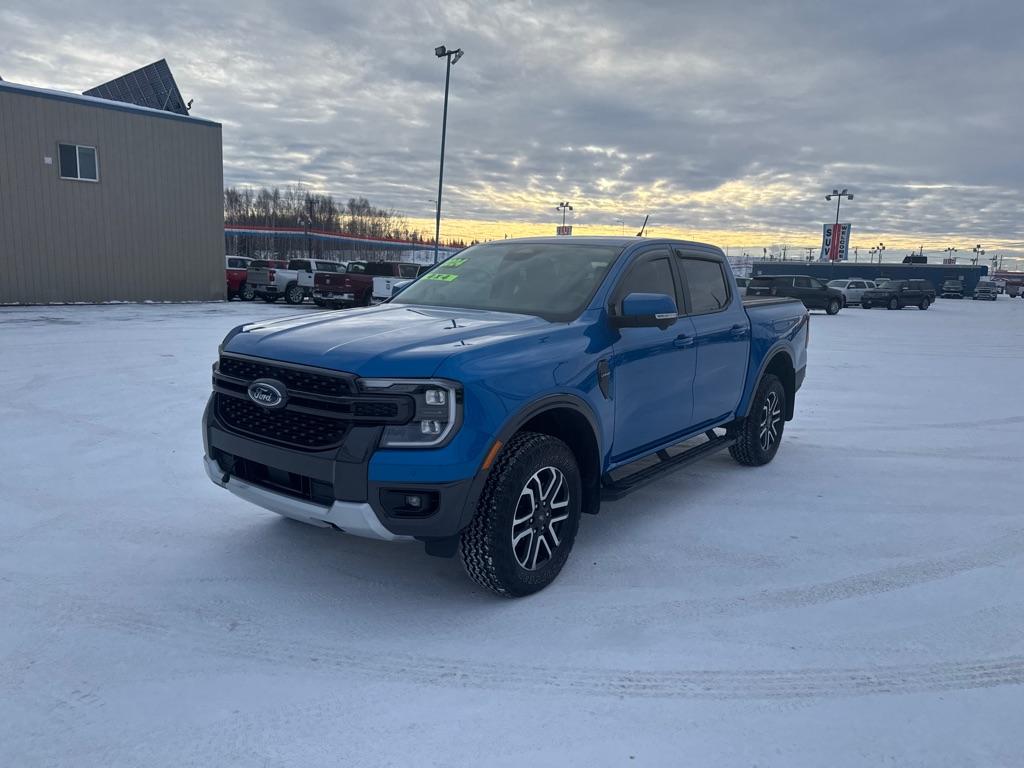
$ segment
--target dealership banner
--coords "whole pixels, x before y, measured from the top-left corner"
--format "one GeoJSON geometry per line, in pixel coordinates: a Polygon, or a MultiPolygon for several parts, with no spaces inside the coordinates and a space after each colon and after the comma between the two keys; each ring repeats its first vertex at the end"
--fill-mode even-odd
{"type": "Polygon", "coordinates": [[[824,224],[822,245],[818,261],[837,261],[848,260],[849,252],[849,244],[851,224],[846,222],[841,224],[824,224]]]}

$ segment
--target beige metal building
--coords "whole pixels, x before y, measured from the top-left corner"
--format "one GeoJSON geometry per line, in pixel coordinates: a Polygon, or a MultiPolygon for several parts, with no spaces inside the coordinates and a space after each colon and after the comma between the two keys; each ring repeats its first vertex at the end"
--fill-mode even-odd
{"type": "Polygon", "coordinates": [[[0,304],[24,304],[134,300],[171,301],[222,299],[225,292],[221,124],[130,104],[0,82],[0,304]]]}

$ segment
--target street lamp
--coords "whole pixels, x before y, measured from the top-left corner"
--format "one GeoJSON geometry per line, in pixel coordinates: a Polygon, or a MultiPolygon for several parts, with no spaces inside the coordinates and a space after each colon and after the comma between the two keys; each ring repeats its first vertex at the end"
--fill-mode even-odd
{"type": "Polygon", "coordinates": [[[447,115],[451,66],[459,61],[465,53],[460,49],[451,50],[442,45],[435,48],[435,55],[439,58],[447,58],[443,116],[438,193],[436,204],[434,263],[438,262],[439,239],[442,195],[447,115]]]}
{"type": "Polygon", "coordinates": [[[562,225],[564,229],[566,218],[566,212],[574,210],[571,204],[567,202],[561,202],[556,206],[556,210],[561,211],[562,215],[562,225]]]}
{"type": "Polygon", "coordinates": [[[882,254],[886,249],[884,243],[879,243],[878,248],[877,246],[876,252],[878,256],[878,263],[881,264],[882,258],[882,254]]]}
{"type": "Polygon", "coordinates": [[[972,264],[977,265],[980,257],[985,255],[985,251],[980,244],[976,244],[972,250],[975,255],[972,260],[972,264]]]}
{"type": "Polygon", "coordinates": [[[945,261],[947,263],[955,263],[955,259],[953,255],[957,252],[958,249],[954,247],[947,247],[944,251],[947,255],[945,261]]]}
{"type": "MultiPolygon", "coordinates": [[[[837,189],[833,189],[832,193],[824,195],[827,202],[834,198],[837,200],[837,206],[835,224],[837,228],[833,236],[834,238],[839,236],[838,228],[840,216],[840,210],[841,200],[845,197],[851,201],[853,198],[853,194],[848,192],[848,189],[845,188],[840,191],[837,189]]],[[[836,252],[838,255],[838,244],[836,252]]]]}
{"type": "Polygon", "coordinates": [[[623,235],[624,237],[624,227],[625,223],[624,219],[618,218],[619,219],[615,219],[616,223],[620,224],[622,237],[623,235]]]}

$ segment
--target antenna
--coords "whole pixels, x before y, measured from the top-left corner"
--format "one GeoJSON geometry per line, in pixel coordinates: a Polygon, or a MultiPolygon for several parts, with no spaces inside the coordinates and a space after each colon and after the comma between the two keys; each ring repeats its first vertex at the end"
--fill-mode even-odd
{"type": "Polygon", "coordinates": [[[646,228],[649,218],[649,213],[645,217],[641,230],[637,233],[636,237],[642,237],[646,228]]]}

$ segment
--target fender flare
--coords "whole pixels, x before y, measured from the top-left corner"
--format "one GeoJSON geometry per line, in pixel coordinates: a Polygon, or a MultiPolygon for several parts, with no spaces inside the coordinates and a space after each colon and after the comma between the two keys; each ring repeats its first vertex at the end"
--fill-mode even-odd
{"type": "MultiPolygon", "coordinates": [[[[497,432],[494,439],[500,441],[503,445],[531,419],[548,411],[558,408],[568,408],[582,415],[587,421],[597,444],[599,461],[603,461],[603,453],[602,438],[597,418],[589,405],[583,398],[571,393],[554,393],[542,396],[526,404],[513,413],[503,424],[497,432]]],[[[481,466],[473,478],[463,506],[460,523],[460,530],[468,525],[476,509],[477,502],[490,473],[490,468],[484,470],[481,466]]],[[[603,467],[599,466],[596,473],[599,479],[603,467]]]]}
{"type": "MultiPolygon", "coordinates": [[[[745,418],[749,415],[753,402],[753,397],[769,365],[780,355],[784,354],[789,358],[791,365],[795,368],[794,358],[789,345],[784,342],[780,341],[766,354],[754,380],[754,385],[750,391],[750,396],[742,413],[737,415],[740,418],[745,418]]],[[[793,393],[787,393],[787,401],[796,395],[793,393]]]]}

